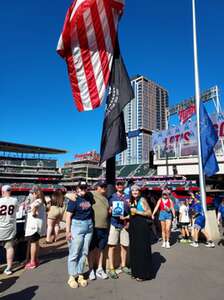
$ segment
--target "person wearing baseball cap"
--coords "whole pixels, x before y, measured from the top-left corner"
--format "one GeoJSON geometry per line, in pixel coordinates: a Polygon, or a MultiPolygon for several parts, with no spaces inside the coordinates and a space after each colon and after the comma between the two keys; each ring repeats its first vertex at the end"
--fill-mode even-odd
{"type": "Polygon", "coordinates": [[[107,188],[107,184],[103,181],[99,181],[96,185],[96,190],[92,192],[93,197],[94,201],[93,207],[94,213],[94,228],[93,237],[90,245],[89,264],[90,269],[89,280],[95,280],[96,278],[103,279],[107,279],[108,277],[103,268],[104,251],[107,245],[108,237],[108,233],[109,215],[108,216],[109,209],[109,205],[108,200],[106,197],[107,188]],[[94,262],[96,262],[97,266],[96,272],[94,269],[94,262]],[[97,250],[97,255],[96,253],[97,250]]]}
{"type": "Polygon", "coordinates": [[[0,199],[0,246],[2,246],[6,249],[7,257],[7,267],[4,271],[4,274],[9,275],[13,274],[12,273],[12,267],[14,256],[14,240],[16,233],[16,214],[18,207],[18,202],[16,198],[12,197],[11,196],[11,191],[12,189],[10,185],[3,185],[1,189],[2,195],[0,199]]]}
{"type": "Polygon", "coordinates": [[[110,197],[109,201],[110,207],[110,211],[112,215],[110,221],[110,225],[108,241],[108,247],[109,245],[108,253],[110,269],[109,274],[110,278],[115,279],[119,278],[117,274],[122,272],[129,275],[132,274],[130,270],[127,266],[127,253],[129,245],[129,234],[127,230],[129,223],[129,215],[130,209],[129,202],[129,197],[123,193],[125,188],[124,181],[120,180],[116,182],[116,192],[110,197]],[[115,249],[118,244],[120,244],[121,258],[121,265],[119,270],[115,271],[114,265],[115,255],[115,249]],[[119,214],[116,213],[119,212],[119,214]]]}

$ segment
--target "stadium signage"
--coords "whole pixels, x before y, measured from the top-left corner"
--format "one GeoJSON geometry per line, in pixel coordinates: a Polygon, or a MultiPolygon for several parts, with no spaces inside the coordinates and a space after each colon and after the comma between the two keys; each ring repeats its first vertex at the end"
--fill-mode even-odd
{"type": "MultiPolygon", "coordinates": [[[[153,133],[152,140],[153,149],[155,150],[159,148],[162,149],[170,149],[174,146],[180,143],[182,147],[188,146],[192,144],[196,144],[197,142],[197,134],[196,121],[189,121],[185,124],[181,124],[177,126],[164,131],[158,132],[153,133]]],[[[218,114],[220,115],[212,116],[213,123],[216,130],[220,139],[224,139],[224,114],[218,114]]]]}
{"type": "Polygon", "coordinates": [[[90,160],[99,161],[100,159],[100,158],[99,154],[95,151],[91,151],[81,154],[75,154],[75,159],[79,160],[83,160],[87,159],[90,160]]]}

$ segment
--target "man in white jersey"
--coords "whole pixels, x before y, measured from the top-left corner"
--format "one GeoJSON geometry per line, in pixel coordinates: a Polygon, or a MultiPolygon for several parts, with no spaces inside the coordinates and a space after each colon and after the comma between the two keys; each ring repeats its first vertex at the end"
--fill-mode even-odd
{"type": "Polygon", "coordinates": [[[4,247],[6,249],[7,267],[4,272],[7,276],[12,274],[12,267],[14,256],[14,240],[16,233],[16,213],[18,205],[17,199],[12,197],[11,196],[11,186],[7,185],[3,185],[1,190],[2,192],[2,198],[0,198],[0,245],[4,247]]]}

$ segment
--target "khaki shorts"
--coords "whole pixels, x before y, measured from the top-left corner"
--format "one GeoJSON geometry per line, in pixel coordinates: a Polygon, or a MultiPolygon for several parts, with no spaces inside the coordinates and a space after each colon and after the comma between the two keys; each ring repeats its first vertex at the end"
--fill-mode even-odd
{"type": "Polygon", "coordinates": [[[118,229],[111,225],[110,228],[108,240],[108,245],[115,246],[119,244],[119,241],[122,246],[127,247],[129,246],[129,234],[127,230],[123,228],[124,229],[118,229]]]}
{"type": "Polygon", "coordinates": [[[48,218],[54,220],[61,220],[63,216],[64,210],[64,208],[63,207],[51,206],[48,213],[48,218]]]}
{"type": "Polygon", "coordinates": [[[4,247],[6,250],[14,247],[15,243],[16,242],[12,239],[10,240],[4,241],[0,241],[0,246],[4,247]]]}

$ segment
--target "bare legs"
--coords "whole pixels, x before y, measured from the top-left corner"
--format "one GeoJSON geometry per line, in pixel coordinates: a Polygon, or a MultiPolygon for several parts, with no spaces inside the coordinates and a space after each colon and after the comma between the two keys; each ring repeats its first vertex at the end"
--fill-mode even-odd
{"type": "Polygon", "coordinates": [[[185,235],[188,239],[190,236],[190,235],[189,231],[187,227],[183,227],[181,230],[182,238],[185,238],[185,235]]]}
{"type": "Polygon", "coordinates": [[[162,236],[163,242],[169,241],[170,237],[171,221],[172,220],[168,220],[164,221],[161,221],[162,236]]]}
{"type": "Polygon", "coordinates": [[[127,258],[127,250],[128,248],[122,245],[121,246],[121,266],[122,268],[126,266],[127,258]]]}
{"type": "Polygon", "coordinates": [[[47,242],[51,242],[51,238],[54,228],[55,224],[55,220],[49,219],[48,217],[47,222],[47,233],[46,240],[47,242]]]}
{"type": "Polygon", "coordinates": [[[54,241],[58,241],[57,240],[59,233],[60,228],[59,225],[60,220],[59,222],[59,220],[55,220],[51,219],[48,218],[47,223],[47,234],[46,241],[50,243],[51,241],[52,243],[52,235],[54,235],[54,241]]]}
{"type": "Polygon", "coordinates": [[[31,242],[30,245],[30,259],[31,257],[30,261],[33,265],[34,264],[37,262],[39,254],[39,241],[35,241],[37,242],[31,242]]]}
{"type": "Polygon", "coordinates": [[[166,220],[165,225],[166,223],[166,230],[165,228],[166,236],[166,241],[169,242],[170,238],[171,229],[171,225],[172,221],[170,220],[166,220]]]}
{"type": "Polygon", "coordinates": [[[14,256],[14,249],[15,248],[11,247],[7,249],[6,248],[7,263],[7,269],[10,269],[11,270],[13,262],[14,256]]]}
{"type": "Polygon", "coordinates": [[[59,224],[59,220],[57,220],[54,227],[54,241],[56,242],[58,238],[60,228],[59,224]]]}
{"type": "Polygon", "coordinates": [[[94,249],[94,250],[90,252],[89,257],[89,267],[91,271],[94,267],[94,264],[96,261],[97,269],[101,269],[103,266],[103,260],[104,254],[104,250],[94,249]]]}
{"type": "Polygon", "coordinates": [[[114,268],[114,258],[115,246],[109,246],[108,252],[109,264],[110,269],[113,270],[114,268]]]}

